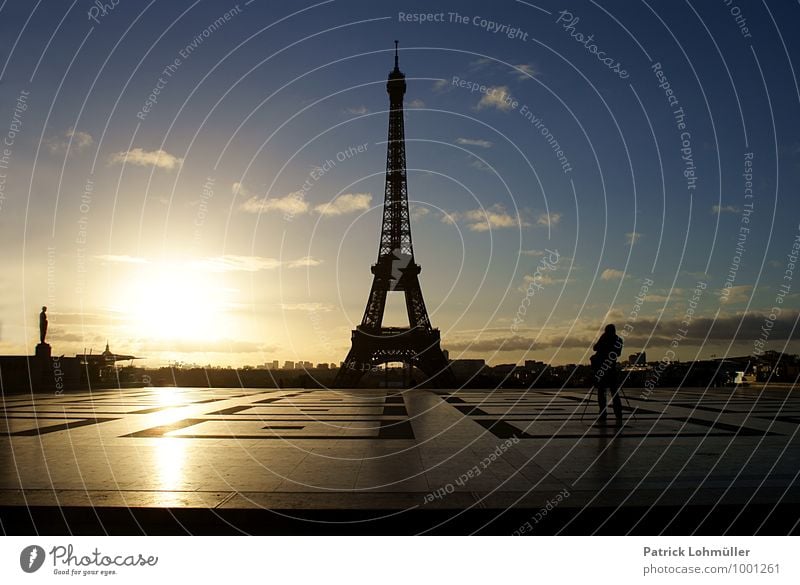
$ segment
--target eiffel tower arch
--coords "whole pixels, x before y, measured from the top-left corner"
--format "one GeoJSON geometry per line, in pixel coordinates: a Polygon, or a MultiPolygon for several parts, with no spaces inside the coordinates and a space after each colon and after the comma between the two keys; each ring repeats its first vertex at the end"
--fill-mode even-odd
{"type": "Polygon", "coordinates": [[[404,130],[403,99],[406,89],[405,75],[400,71],[396,40],[395,66],[388,76],[387,86],[390,102],[385,187],[382,224],[377,262],[371,267],[373,281],[361,323],[351,334],[352,346],[334,381],[334,388],[356,387],[363,374],[381,363],[400,362],[416,367],[428,377],[428,382],[436,387],[455,387],[455,380],[440,345],[440,332],[431,325],[419,283],[420,266],[415,262],[411,233],[408,199],[404,130]],[[409,327],[384,327],[383,322],[387,294],[393,291],[404,292],[409,327]]]}

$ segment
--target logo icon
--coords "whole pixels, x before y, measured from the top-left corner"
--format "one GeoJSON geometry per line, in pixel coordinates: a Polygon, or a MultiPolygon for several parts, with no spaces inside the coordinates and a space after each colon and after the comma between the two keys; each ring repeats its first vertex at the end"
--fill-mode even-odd
{"type": "Polygon", "coordinates": [[[45,560],[45,552],[43,548],[37,545],[30,545],[23,549],[20,555],[20,566],[23,571],[27,573],[33,573],[40,569],[45,560]]]}
{"type": "Polygon", "coordinates": [[[399,248],[395,248],[392,253],[393,257],[391,265],[391,269],[390,290],[394,291],[403,275],[403,271],[407,268],[412,258],[411,254],[405,253],[399,248]]]}

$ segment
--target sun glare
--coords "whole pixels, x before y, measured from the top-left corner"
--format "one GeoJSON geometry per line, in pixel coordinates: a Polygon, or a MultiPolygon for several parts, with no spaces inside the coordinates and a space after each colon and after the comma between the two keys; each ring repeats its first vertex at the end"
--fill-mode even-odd
{"type": "Polygon", "coordinates": [[[122,296],[127,300],[119,309],[131,319],[130,326],[131,333],[139,337],[153,339],[213,340],[224,338],[228,332],[226,313],[227,304],[225,298],[226,290],[223,285],[224,275],[193,269],[176,264],[157,267],[144,267],[134,282],[130,282],[122,296]]]}

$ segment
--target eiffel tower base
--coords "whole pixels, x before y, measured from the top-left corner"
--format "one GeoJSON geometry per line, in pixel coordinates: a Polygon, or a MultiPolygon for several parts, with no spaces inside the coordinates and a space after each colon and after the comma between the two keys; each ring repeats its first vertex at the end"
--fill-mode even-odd
{"type": "Polygon", "coordinates": [[[440,337],[438,329],[409,328],[385,328],[373,333],[358,328],[352,331],[352,346],[334,381],[333,388],[355,388],[363,375],[382,363],[401,362],[416,367],[428,377],[426,384],[435,388],[457,388],[456,382],[448,363],[440,346],[440,337]]]}

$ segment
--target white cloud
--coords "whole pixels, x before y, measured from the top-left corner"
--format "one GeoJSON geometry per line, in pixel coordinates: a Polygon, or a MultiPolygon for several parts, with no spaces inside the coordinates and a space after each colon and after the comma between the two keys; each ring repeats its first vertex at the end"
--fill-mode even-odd
{"type": "Polygon", "coordinates": [[[323,215],[330,216],[336,216],[370,209],[372,197],[371,193],[351,193],[341,195],[329,203],[317,205],[314,210],[323,215]]]}
{"type": "Polygon", "coordinates": [[[185,261],[169,261],[157,262],[145,258],[126,255],[99,255],[94,257],[105,262],[124,264],[160,264],[166,268],[174,265],[187,266],[193,270],[212,272],[256,272],[276,269],[282,266],[289,268],[308,267],[320,265],[322,260],[307,256],[291,261],[282,261],[275,258],[256,256],[228,254],[185,261]]]}
{"type": "Polygon", "coordinates": [[[214,272],[256,272],[264,270],[272,270],[281,266],[281,261],[277,259],[257,256],[231,255],[221,255],[223,256],[211,257],[192,262],[191,266],[196,269],[214,272]]]}
{"type": "Polygon", "coordinates": [[[144,264],[150,262],[144,258],[131,256],[127,255],[113,255],[109,254],[107,255],[99,255],[93,256],[97,259],[105,262],[116,263],[139,264],[144,264]]]}
{"type": "Polygon", "coordinates": [[[493,143],[487,140],[478,139],[462,138],[460,137],[456,139],[456,143],[462,145],[474,146],[478,146],[484,148],[488,148],[492,147],[493,143]]]}
{"type": "Polygon", "coordinates": [[[131,150],[113,154],[110,160],[111,164],[119,163],[136,165],[137,166],[153,166],[167,170],[172,170],[178,167],[183,163],[183,159],[177,157],[161,149],[152,151],[147,151],[138,147],[131,150]]]}
{"type": "Polygon", "coordinates": [[[741,211],[737,207],[732,205],[722,206],[718,205],[714,205],[712,208],[712,213],[716,214],[727,213],[738,213],[741,211]]]}
{"type": "Polygon", "coordinates": [[[516,68],[513,72],[518,80],[523,81],[531,78],[536,75],[536,73],[533,68],[530,64],[517,64],[516,68]]]}
{"type": "Polygon", "coordinates": [[[450,80],[446,79],[439,79],[434,82],[432,90],[436,93],[442,93],[451,88],[450,80]]]}
{"type": "Polygon", "coordinates": [[[623,271],[615,269],[607,268],[601,274],[601,279],[607,281],[614,280],[618,280],[624,277],[626,275],[623,271]]]}
{"type": "Polygon", "coordinates": [[[626,238],[626,243],[628,246],[632,246],[640,240],[642,234],[639,232],[629,232],[625,234],[626,238]]]}
{"type": "Polygon", "coordinates": [[[297,260],[289,262],[288,265],[289,268],[293,268],[308,267],[317,266],[321,264],[322,260],[314,258],[310,256],[306,256],[297,260]]]}
{"type": "Polygon", "coordinates": [[[520,226],[527,227],[529,224],[525,222],[517,215],[508,213],[503,206],[498,203],[487,208],[470,210],[462,213],[456,212],[445,212],[442,216],[443,223],[454,223],[458,221],[464,221],[467,227],[470,231],[481,232],[485,232],[492,229],[511,228],[520,226]]]}
{"type": "Polygon", "coordinates": [[[502,111],[507,111],[511,109],[511,104],[512,100],[507,86],[492,86],[487,89],[487,93],[483,95],[477,105],[477,110],[490,107],[494,107],[502,111]]]}
{"type": "Polygon", "coordinates": [[[477,159],[475,159],[470,162],[470,166],[479,170],[492,173],[494,172],[492,168],[488,165],[482,161],[477,159]]]}
{"type": "Polygon", "coordinates": [[[420,99],[414,99],[409,102],[406,106],[406,107],[414,109],[420,108],[424,108],[426,105],[424,101],[420,99]]]}
{"type": "Polygon", "coordinates": [[[310,206],[305,200],[303,191],[292,192],[282,197],[260,197],[254,194],[241,183],[235,182],[233,185],[232,190],[235,196],[242,196],[248,198],[238,207],[241,211],[258,214],[275,211],[289,215],[299,215],[308,212],[310,206]]]}
{"type": "Polygon", "coordinates": [[[280,305],[283,310],[294,311],[317,312],[329,312],[333,310],[334,306],[328,303],[312,302],[308,302],[306,303],[283,303],[280,305]]]}
{"type": "Polygon", "coordinates": [[[360,105],[355,107],[350,107],[346,110],[349,114],[356,115],[363,115],[369,113],[369,109],[364,105],[360,105]]]}
{"type": "Polygon", "coordinates": [[[416,221],[421,219],[430,214],[430,209],[419,205],[412,205],[410,213],[411,215],[411,220],[416,221]]]}
{"type": "Polygon", "coordinates": [[[553,212],[549,213],[542,213],[537,216],[536,221],[536,225],[547,226],[554,226],[559,224],[562,217],[562,213],[553,212]]]}
{"type": "Polygon", "coordinates": [[[50,138],[45,141],[51,152],[55,154],[61,154],[66,153],[68,149],[72,152],[80,153],[94,143],[93,137],[88,132],[78,131],[73,128],[69,128],[63,136],[50,138]]]}
{"type": "Polygon", "coordinates": [[[750,300],[753,288],[753,285],[738,285],[729,287],[727,295],[722,295],[720,292],[720,301],[727,303],[743,303],[750,300]]]}

